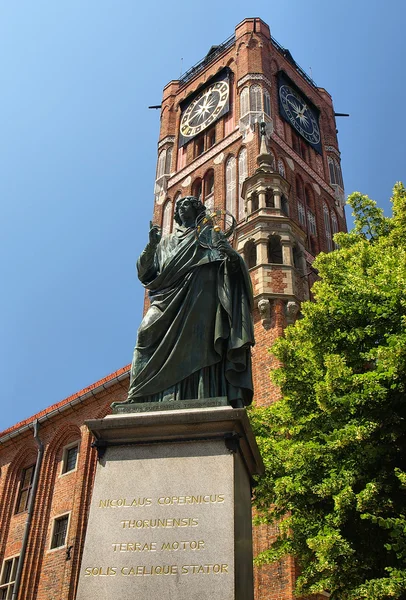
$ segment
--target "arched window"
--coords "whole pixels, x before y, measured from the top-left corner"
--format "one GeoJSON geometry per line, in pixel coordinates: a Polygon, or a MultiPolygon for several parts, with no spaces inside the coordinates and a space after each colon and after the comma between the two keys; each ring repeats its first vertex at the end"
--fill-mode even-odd
{"type": "Polygon", "coordinates": [[[253,212],[259,209],[259,198],[257,193],[255,192],[251,195],[252,207],[252,212],[253,212]]]}
{"type": "Polygon", "coordinates": [[[163,206],[162,228],[162,233],[163,235],[167,235],[171,232],[172,220],[172,205],[170,199],[168,198],[165,203],[164,208],[163,206]]]}
{"type": "Polygon", "coordinates": [[[226,209],[230,212],[235,216],[236,214],[236,160],[234,156],[230,156],[226,163],[225,184],[226,182],[226,209]]]}
{"type": "Polygon", "coordinates": [[[159,155],[158,158],[157,175],[157,179],[161,177],[165,174],[166,151],[167,150],[162,150],[159,155]]]}
{"type": "Polygon", "coordinates": [[[281,209],[283,213],[287,216],[289,216],[289,204],[287,199],[282,193],[281,200],[281,209]]]}
{"type": "Polygon", "coordinates": [[[335,175],[334,162],[332,158],[330,157],[328,157],[328,162],[330,179],[330,183],[334,185],[337,184],[336,178],[335,175]]]}
{"type": "Polygon", "coordinates": [[[258,85],[252,85],[250,88],[250,111],[253,112],[261,112],[262,110],[262,97],[261,91],[262,93],[261,87],[258,85]]]}
{"type": "Polygon", "coordinates": [[[273,235],[269,237],[268,244],[268,263],[283,264],[282,246],[280,236],[273,235]]]}
{"type": "Polygon", "coordinates": [[[206,174],[204,178],[204,198],[205,200],[211,195],[214,193],[214,171],[215,170],[211,169],[206,174]]]}
{"type": "Polygon", "coordinates": [[[339,186],[343,189],[344,189],[342,175],[341,168],[339,164],[336,160],[334,160],[334,164],[336,175],[336,181],[339,186]]]}
{"type": "Polygon", "coordinates": [[[297,134],[293,129],[292,131],[292,145],[293,149],[296,153],[300,155],[300,142],[297,134]]]}
{"type": "Polygon", "coordinates": [[[173,147],[169,146],[168,148],[162,150],[159,154],[158,159],[156,179],[158,179],[170,173],[172,157],[172,153],[173,147]]]}
{"type": "Polygon", "coordinates": [[[333,249],[332,246],[331,226],[330,225],[330,215],[329,210],[327,205],[324,201],[323,204],[323,214],[326,238],[328,250],[330,251],[333,249]]]}
{"type": "Polygon", "coordinates": [[[196,197],[201,199],[202,193],[202,180],[199,178],[195,180],[192,186],[192,196],[196,197]]]}
{"type": "Polygon", "coordinates": [[[275,206],[273,190],[271,188],[267,188],[265,192],[265,197],[266,207],[269,208],[274,208],[275,206]]]}
{"type": "Polygon", "coordinates": [[[311,191],[308,186],[306,186],[304,192],[305,196],[305,202],[308,207],[312,208],[314,207],[313,196],[311,191]]]}
{"type": "Polygon", "coordinates": [[[256,247],[255,243],[251,240],[244,245],[244,250],[243,252],[245,261],[249,269],[255,267],[257,262],[257,256],[256,247]]]}
{"type": "Polygon", "coordinates": [[[317,234],[317,230],[315,214],[313,212],[308,206],[307,208],[307,221],[309,232],[312,235],[316,236],[317,234]]]}
{"type": "Polygon", "coordinates": [[[240,118],[247,114],[249,111],[249,89],[248,87],[244,87],[240,95],[240,118]]]}
{"type": "Polygon", "coordinates": [[[266,90],[264,90],[263,95],[263,100],[264,112],[267,116],[271,116],[271,110],[270,95],[268,91],[266,90]]]}
{"type": "MultiPolygon", "coordinates": [[[[332,209],[330,214],[331,218],[332,232],[332,237],[337,233],[339,232],[338,222],[337,217],[334,211],[332,209]]],[[[338,246],[333,239],[334,248],[338,248],[338,246]]]]}
{"type": "Polygon", "coordinates": [[[172,152],[172,147],[169,147],[166,152],[165,167],[165,174],[170,174],[171,170],[172,152]]]}
{"type": "Polygon", "coordinates": [[[248,175],[247,164],[247,151],[244,146],[240,151],[238,158],[238,168],[239,190],[238,195],[239,201],[238,199],[239,204],[238,209],[238,220],[244,219],[245,213],[244,201],[241,195],[243,182],[244,182],[248,175]]]}
{"type": "Polygon", "coordinates": [[[204,151],[204,134],[202,134],[196,138],[194,144],[194,156],[195,158],[201,155],[204,151]]]}
{"type": "Polygon", "coordinates": [[[184,146],[178,149],[177,168],[178,171],[182,169],[186,166],[186,161],[187,157],[186,146],[184,146]]]}
{"type": "Polygon", "coordinates": [[[300,224],[304,227],[306,227],[306,211],[305,207],[303,203],[299,201],[297,201],[298,219],[300,224]]]}
{"type": "Polygon", "coordinates": [[[304,188],[302,179],[298,176],[296,178],[296,194],[298,199],[303,202],[304,198],[304,188]]]}
{"type": "Polygon", "coordinates": [[[280,175],[284,178],[286,178],[286,174],[285,167],[283,160],[279,158],[278,161],[278,171],[280,175]]]}
{"type": "Polygon", "coordinates": [[[211,148],[215,143],[216,139],[216,131],[214,126],[207,134],[207,148],[211,148]]]}

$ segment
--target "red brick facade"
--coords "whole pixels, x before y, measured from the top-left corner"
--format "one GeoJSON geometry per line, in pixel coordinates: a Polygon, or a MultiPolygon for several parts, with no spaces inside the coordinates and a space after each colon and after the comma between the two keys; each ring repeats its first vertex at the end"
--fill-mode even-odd
{"type": "MultiPolygon", "coordinates": [[[[313,255],[332,248],[331,233],[346,229],[343,207],[343,193],[334,112],[330,95],[314,84],[295,63],[290,54],[271,38],[268,26],[259,19],[246,19],[236,27],[235,36],[213,50],[203,61],[177,81],[169,82],[163,94],[153,221],[170,230],[176,198],[198,192],[208,205],[232,209],[238,222],[233,243],[249,262],[255,298],[254,316],[256,345],[253,350],[254,396],[257,405],[266,405],[277,400],[279,391],[270,381],[269,374],[276,362],[268,350],[275,339],[281,336],[287,324],[294,321],[315,277],[311,264],[313,255]],[[183,147],[179,149],[179,127],[182,111],[194,92],[201,90],[226,66],[231,84],[230,110],[183,147]],[[279,111],[277,73],[282,70],[319,112],[322,154],[317,153],[281,116],[279,111]],[[257,159],[261,151],[259,121],[267,122],[267,158],[257,159]],[[261,101],[253,107],[250,97],[251,91],[261,101]]],[[[128,366],[120,371],[0,434],[0,598],[4,590],[11,591],[12,575],[7,576],[5,562],[20,554],[28,511],[16,512],[23,470],[37,462],[38,446],[34,438],[33,423],[37,418],[44,449],[18,600],[74,600],[96,461],[95,453],[84,420],[106,416],[112,402],[125,400],[128,384],[128,366]],[[65,544],[52,549],[55,519],[69,517],[65,544]],[[79,449],[76,467],[62,474],[68,446],[79,449]]],[[[296,572],[294,562],[289,559],[256,571],[255,584],[256,600],[291,600],[296,572]]],[[[254,537],[254,553],[266,547],[274,534],[268,527],[257,528],[254,537]]]]}

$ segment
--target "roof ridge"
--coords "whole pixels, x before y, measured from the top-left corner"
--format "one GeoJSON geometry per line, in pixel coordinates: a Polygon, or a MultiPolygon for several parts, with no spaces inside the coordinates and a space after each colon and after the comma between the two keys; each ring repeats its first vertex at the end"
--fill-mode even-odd
{"type": "Polygon", "coordinates": [[[115,379],[129,371],[131,365],[129,364],[108,375],[92,384],[73,394],[60,401],[21,421],[0,432],[0,438],[30,424],[31,423],[64,406],[99,387],[115,379]]]}

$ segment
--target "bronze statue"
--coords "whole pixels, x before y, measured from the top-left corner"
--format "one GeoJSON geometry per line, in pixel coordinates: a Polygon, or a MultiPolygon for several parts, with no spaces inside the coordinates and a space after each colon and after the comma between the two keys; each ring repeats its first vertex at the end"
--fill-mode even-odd
{"type": "Polygon", "coordinates": [[[137,263],[139,279],[149,291],[150,306],[139,328],[131,369],[131,380],[127,403],[158,402],[219,397],[227,397],[229,404],[237,408],[250,404],[253,396],[250,348],[254,343],[252,317],[252,290],[250,278],[244,260],[231,246],[224,234],[217,232],[215,245],[208,247],[200,243],[196,228],[205,216],[205,207],[197,198],[189,196],[178,200],[175,209],[175,232],[162,237],[160,227],[151,224],[148,243],[137,263]]]}

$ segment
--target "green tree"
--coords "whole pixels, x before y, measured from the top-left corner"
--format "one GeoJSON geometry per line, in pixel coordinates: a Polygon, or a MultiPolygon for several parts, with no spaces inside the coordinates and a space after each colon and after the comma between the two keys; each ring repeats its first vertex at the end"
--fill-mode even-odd
{"type": "Polygon", "coordinates": [[[277,541],[256,559],[259,564],[276,560],[287,553],[297,558],[301,571],[296,590],[299,595],[328,591],[333,599],[371,599],[406,598],[406,212],[406,189],[398,182],[393,191],[393,216],[389,218],[366,196],[356,192],[348,198],[355,218],[355,227],[349,234],[339,233],[334,237],[340,248],[328,254],[320,254],[314,263],[321,278],[313,287],[315,301],[303,304],[301,317],[271,349],[283,365],[272,373],[272,378],[281,388],[282,398],[270,408],[252,410],[252,420],[266,467],[266,475],[256,483],[255,503],[262,522],[277,523],[280,533],[277,541]]]}

